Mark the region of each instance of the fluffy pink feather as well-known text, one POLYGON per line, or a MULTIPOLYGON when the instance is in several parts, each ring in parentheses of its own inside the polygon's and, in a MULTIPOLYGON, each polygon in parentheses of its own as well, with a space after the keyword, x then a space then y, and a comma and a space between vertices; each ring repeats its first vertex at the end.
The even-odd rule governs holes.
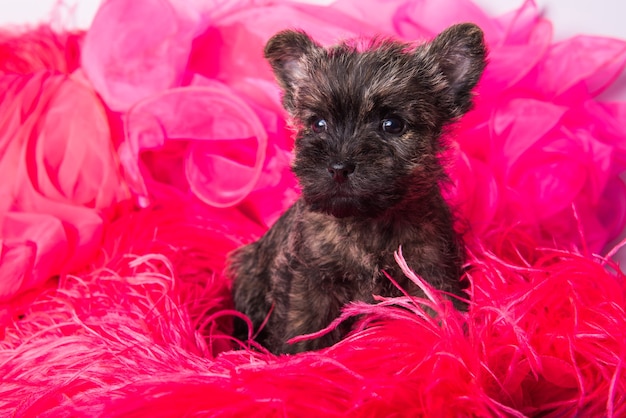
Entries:
POLYGON ((626 416, 626 278, 612 259, 595 255, 623 230, 626 219, 626 190, 620 176, 626 166, 626 103, 601 103, 594 98, 610 85, 626 64, 626 41, 581 36, 554 44, 551 23, 541 18, 532 0, 509 14, 493 19, 468 0, 340 0, 330 6, 313 6, 285 1, 107 0, 87 33, 57 34, 45 27, 22 32, 0 31, 0 233, 0 411, 11 416, 386 416, 626 416), (277 30, 298 25, 327 45, 343 37, 367 37, 377 32, 411 41, 427 39, 451 23, 472 20, 483 27, 490 47, 490 64, 477 92, 476 107, 450 132, 449 172, 455 186, 446 191, 462 220, 470 255, 467 268, 472 308, 462 315, 409 269, 398 252, 398 261, 408 276, 425 289, 426 300, 404 297, 347 305, 338 321, 358 317, 354 332, 335 346, 316 352, 276 357, 230 337, 233 315, 229 279, 223 276, 227 252, 260 236, 299 194, 290 166, 292 139, 270 70, 262 58, 262 44, 277 30), (425 312, 423 305, 439 313, 436 320, 425 312))

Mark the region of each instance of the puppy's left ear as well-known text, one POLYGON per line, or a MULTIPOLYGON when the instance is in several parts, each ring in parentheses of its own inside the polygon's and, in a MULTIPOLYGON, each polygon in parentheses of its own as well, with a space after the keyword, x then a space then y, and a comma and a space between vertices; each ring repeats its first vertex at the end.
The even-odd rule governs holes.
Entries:
POLYGON ((486 66, 487 49, 484 42, 483 32, 477 25, 470 23, 464 23, 451 26, 436 37, 429 45, 429 53, 434 55, 436 61, 447 82, 447 91, 448 97, 451 101, 450 116, 456 118, 467 112, 472 107, 472 96, 471 91, 477 84, 486 66))
POLYGON ((288 111, 293 110, 293 99, 296 93, 298 84, 305 80, 307 76, 307 64, 306 57, 322 47, 315 43, 306 33, 301 31, 285 30, 274 35, 267 43, 264 50, 264 54, 271 66, 278 82, 282 88, 285 94, 283 98, 284 104, 288 111))

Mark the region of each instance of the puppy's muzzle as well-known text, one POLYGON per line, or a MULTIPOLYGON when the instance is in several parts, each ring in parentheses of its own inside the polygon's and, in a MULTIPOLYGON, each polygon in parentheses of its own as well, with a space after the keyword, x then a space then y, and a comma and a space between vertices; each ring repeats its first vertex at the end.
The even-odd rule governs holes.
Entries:
POLYGON ((330 164, 327 169, 330 175, 331 175, 335 182, 339 183, 343 183, 348 180, 348 177, 355 171, 356 165, 352 163, 348 162, 336 162, 330 164))

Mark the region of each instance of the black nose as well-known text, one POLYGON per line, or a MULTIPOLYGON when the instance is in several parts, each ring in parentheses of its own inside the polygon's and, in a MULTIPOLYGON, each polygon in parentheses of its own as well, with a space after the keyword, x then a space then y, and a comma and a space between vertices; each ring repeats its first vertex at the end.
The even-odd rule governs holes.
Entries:
POLYGON ((345 162, 339 163, 333 163, 328 166, 328 171, 336 182, 341 183, 345 182, 348 178, 349 175, 353 173, 355 169, 355 165, 351 163, 345 162))

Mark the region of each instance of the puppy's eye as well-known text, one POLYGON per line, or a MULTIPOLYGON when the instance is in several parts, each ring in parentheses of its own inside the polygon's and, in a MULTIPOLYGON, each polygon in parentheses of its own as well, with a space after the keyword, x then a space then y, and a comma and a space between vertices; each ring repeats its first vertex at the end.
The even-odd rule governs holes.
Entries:
POLYGON ((318 118, 313 121, 311 125, 311 129, 316 133, 321 133, 326 131, 327 129, 327 122, 326 120, 322 118, 318 118))
POLYGON ((381 127, 382 131, 388 134, 395 135, 400 135, 404 133, 406 126, 404 121, 396 117, 390 117, 382 120, 381 123, 381 127))

